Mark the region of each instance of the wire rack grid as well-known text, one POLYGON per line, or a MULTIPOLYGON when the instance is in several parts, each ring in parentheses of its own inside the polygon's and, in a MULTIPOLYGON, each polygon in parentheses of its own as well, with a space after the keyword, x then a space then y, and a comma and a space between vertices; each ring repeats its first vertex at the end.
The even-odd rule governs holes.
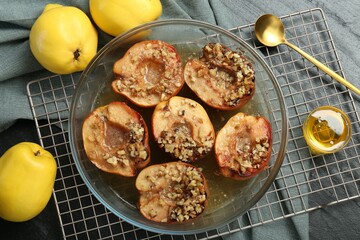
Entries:
MULTIPOLYGON (((179 236, 163 235, 139 229, 117 217, 105 208, 90 192, 78 173, 70 151, 67 127, 71 100, 79 75, 53 76, 33 81, 28 84, 28 95, 42 146, 53 153, 58 163, 58 171, 53 193, 56 203, 64 238, 69 239, 210 239, 219 238, 224 235, 314 210, 321 207, 338 203, 360 196, 360 121, 352 95, 347 89, 334 81, 295 52, 285 46, 270 48, 264 47, 256 41, 253 31, 254 24, 232 28, 231 32, 239 36, 260 52, 272 69, 281 87, 288 111, 289 135, 288 147, 283 164, 276 179, 262 199, 245 214, 226 226, 207 232, 194 235, 179 236), (331 105, 342 109, 351 119, 353 132, 350 143, 341 152, 334 154, 313 156, 308 149, 301 130, 304 119, 311 110, 322 105, 331 105)), ((322 9, 312 9, 280 17, 286 28, 287 39, 309 53, 341 75, 343 71, 322 9)))

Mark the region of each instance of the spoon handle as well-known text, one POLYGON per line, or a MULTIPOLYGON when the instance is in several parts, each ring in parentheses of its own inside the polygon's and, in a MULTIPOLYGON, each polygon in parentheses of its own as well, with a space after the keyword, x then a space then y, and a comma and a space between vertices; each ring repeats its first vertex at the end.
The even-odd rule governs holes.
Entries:
POLYGON ((305 58, 311 62, 320 69, 331 77, 339 82, 355 93, 359 95, 360 95, 360 89, 353 85, 342 77, 326 66, 296 46, 285 40, 283 43, 290 47, 296 51, 300 54, 305 58))

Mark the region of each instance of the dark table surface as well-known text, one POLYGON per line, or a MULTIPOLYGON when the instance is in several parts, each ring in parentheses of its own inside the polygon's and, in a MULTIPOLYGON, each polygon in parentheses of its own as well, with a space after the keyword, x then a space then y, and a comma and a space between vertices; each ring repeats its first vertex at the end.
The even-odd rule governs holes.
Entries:
MULTIPOLYGON (((20 223, 15 223, 4 220, 0 218, 0 239, 39 239, 37 240, 46 239, 63 239, 62 234, 61 227, 57 213, 55 202, 53 196, 44 210, 37 216, 31 220, 20 223)), ((39 139, 36 130, 34 121, 28 120, 19 120, 10 128, 0 133, 0 155, 1 155, 12 146, 20 142, 26 141, 39 143, 39 139)))

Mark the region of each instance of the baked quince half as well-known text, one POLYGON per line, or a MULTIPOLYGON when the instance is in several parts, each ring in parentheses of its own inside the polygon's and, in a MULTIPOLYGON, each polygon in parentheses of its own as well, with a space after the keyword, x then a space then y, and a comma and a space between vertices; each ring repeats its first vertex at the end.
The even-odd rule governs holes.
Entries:
POLYGON ((87 116, 83 123, 82 132, 84 148, 88 159, 98 168, 103 171, 128 177, 135 176, 140 168, 144 168, 150 161, 150 148, 148 143, 149 139, 148 134, 148 129, 145 122, 140 114, 131 108, 125 102, 112 102, 107 105, 97 108, 87 116))
POLYGON ((175 159, 190 163, 206 155, 212 150, 215 140, 215 131, 206 111, 200 104, 193 100, 179 96, 175 96, 166 101, 159 103, 155 108, 152 118, 152 127, 154 138, 161 149, 172 155, 175 159))
POLYGON ((146 218, 153 221, 166 223, 181 222, 187 221, 195 218, 205 211, 208 200, 208 190, 207 181, 199 169, 189 164, 181 162, 168 162, 168 163, 153 165, 142 170, 139 174, 136 180, 136 188, 140 194, 138 206, 142 215, 146 218))
POLYGON ((112 88, 114 92, 123 95, 136 105, 143 107, 152 107, 162 101, 167 100, 178 93, 184 85, 183 70, 182 63, 179 55, 174 46, 163 41, 157 40, 147 40, 135 44, 129 49, 122 58, 115 62, 113 69, 115 79, 112 83, 112 88))
POLYGON ((265 117, 259 116, 253 116, 240 112, 229 119, 222 129, 218 132, 215 143, 215 156, 221 172, 223 176, 239 180, 246 180, 253 177, 267 167, 270 159, 272 147, 272 129, 270 123, 265 117))
POLYGON ((229 48, 219 43, 209 43, 203 47, 201 58, 189 60, 186 64, 184 70, 184 74, 185 82, 196 95, 209 106, 222 110, 231 110, 240 108, 248 102, 253 96, 255 92, 255 73, 252 64, 243 56, 241 52, 235 52, 229 48))

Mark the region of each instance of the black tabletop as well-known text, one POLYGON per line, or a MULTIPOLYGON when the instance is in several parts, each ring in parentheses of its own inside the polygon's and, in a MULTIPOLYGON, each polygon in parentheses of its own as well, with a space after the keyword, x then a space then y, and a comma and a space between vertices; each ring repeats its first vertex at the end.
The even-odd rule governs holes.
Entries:
MULTIPOLYGON (((6 221, 0 218, 0 239, 17 239, 28 240, 32 239, 36 240, 47 239, 63 239, 61 228, 53 196, 44 210, 36 217, 28 221, 20 223, 17 223, 6 221)), ((26 141, 40 143, 36 131, 35 123, 30 120, 20 120, 8 129, 0 133, 0 156, 8 149, 17 143, 26 141)))

